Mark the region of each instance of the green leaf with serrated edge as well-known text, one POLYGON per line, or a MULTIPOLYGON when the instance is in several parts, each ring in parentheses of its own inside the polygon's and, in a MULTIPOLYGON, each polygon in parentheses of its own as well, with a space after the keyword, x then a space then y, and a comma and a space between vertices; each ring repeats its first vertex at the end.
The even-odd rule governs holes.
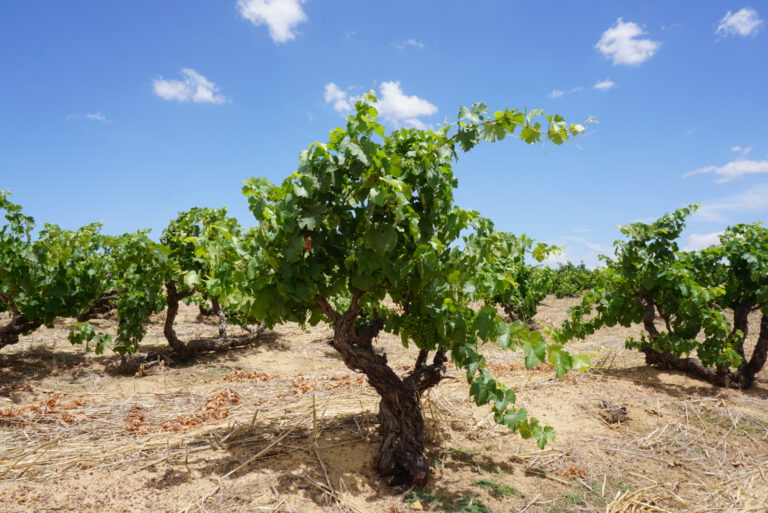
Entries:
POLYGON ((487 374, 481 373, 472 383, 470 387, 470 393, 473 397, 477 405, 480 406, 487 404, 492 399, 493 381, 487 374))
POLYGON ((477 331, 479 337, 484 340, 489 340, 494 332, 496 313, 495 309, 489 306, 481 308, 477 313, 475 318, 474 327, 477 331))
POLYGON ((532 344, 526 341, 522 344, 525 356, 525 365, 527 369, 531 369, 546 359, 546 343, 532 344))
POLYGON ((511 347, 513 341, 509 326, 507 323, 500 320, 498 320, 496 324, 496 330, 495 339, 503 349, 508 349, 511 347))
POLYGON ((190 270, 184 274, 183 280, 185 285, 189 288, 193 288, 200 283, 200 278, 195 270, 190 270))
POLYGON ((508 427, 513 430, 517 430, 520 425, 524 425, 527 421, 527 412, 525 408, 521 408, 516 410, 514 409, 511 410, 502 417, 502 423, 508 427))
POLYGON ((547 444, 555 441, 555 433, 553 428, 549 426, 535 426, 533 429, 533 435, 537 442, 538 447, 543 450, 547 444))
POLYGON ((501 413, 506 411, 509 405, 514 405, 516 401, 516 395, 515 391, 511 389, 507 389, 507 390, 503 392, 503 396, 496 401, 493 408, 495 412, 501 413))

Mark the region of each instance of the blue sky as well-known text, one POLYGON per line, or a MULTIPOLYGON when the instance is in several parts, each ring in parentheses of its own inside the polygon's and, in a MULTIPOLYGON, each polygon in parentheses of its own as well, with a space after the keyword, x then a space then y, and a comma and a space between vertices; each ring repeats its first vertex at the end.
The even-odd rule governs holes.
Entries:
POLYGON ((510 140, 478 147, 457 163, 459 203, 493 219, 499 228, 565 246, 568 258, 594 264, 598 253, 609 252, 619 224, 650 219, 690 202, 703 204, 682 242, 690 247, 705 245, 728 224, 766 220, 768 201, 768 1, 586 2, 455 1, 179 0, 116 2, 4 1, 0 5, 0 189, 7 189, 39 222, 55 222, 69 228, 100 220, 109 234, 149 227, 157 234, 178 211, 195 206, 226 207, 246 224, 253 223, 240 189, 242 179, 262 175, 277 183, 295 169, 299 152, 343 122, 344 113, 356 96, 372 88, 382 97, 381 111, 387 125, 431 127, 455 118, 459 106, 483 100, 492 110, 507 107, 542 108, 576 122, 595 116, 601 124, 591 126, 588 135, 566 146, 529 146, 510 140))

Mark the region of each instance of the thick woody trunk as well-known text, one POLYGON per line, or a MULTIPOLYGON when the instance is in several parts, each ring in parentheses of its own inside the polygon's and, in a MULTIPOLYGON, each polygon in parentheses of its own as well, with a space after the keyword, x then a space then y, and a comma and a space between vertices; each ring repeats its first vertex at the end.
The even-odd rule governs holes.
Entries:
POLYGON ((508 304, 502 304, 502 308, 506 315, 506 320, 509 322, 523 321, 526 322, 528 329, 537 331, 541 329, 539 325, 535 321, 533 318, 524 318, 524 316, 519 315, 513 306, 508 304))
MULTIPOLYGON (((668 351, 659 352, 648 345, 641 350, 645 355, 646 364, 673 370, 688 372, 696 377, 714 385, 729 388, 743 389, 751 386, 751 382, 747 382, 744 375, 740 372, 735 372, 725 367, 720 367, 715 370, 704 366, 697 358, 687 357, 679 357, 668 351)), ((651 339, 659 338, 660 334, 655 325, 656 309, 652 301, 646 300, 646 312, 643 318, 643 325, 651 339)))
POLYGON ((445 356, 443 352, 437 352, 431 365, 426 365, 427 351, 421 351, 414 371, 403 380, 400 388, 382 397, 378 414, 382 439, 376 461, 376 467, 380 474, 391 478, 394 485, 404 484, 420 486, 425 484, 429 476, 429 468, 428 461, 424 455, 424 447, 425 437, 423 415, 420 403, 421 395, 429 388, 438 384, 445 372, 445 356))
POLYGON ((715 370, 704 366, 697 358, 687 357, 679 357, 669 352, 659 352, 648 347, 643 349, 647 365, 653 365, 668 369, 683 371, 692 374, 696 377, 716 386, 739 389, 748 388, 740 372, 735 372, 727 368, 719 368, 715 370))
POLYGON ((17 343, 18 343, 20 335, 33 331, 43 325, 40 323, 26 320, 21 314, 14 312, 9 323, 4 326, 0 327, 0 348, 17 343))
POLYGON ((768 316, 764 313, 761 318, 760 329, 757 341, 750 359, 747 363, 740 368, 741 373, 747 386, 751 386, 754 382, 756 374, 761 371, 765 364, 768 357, 768 316))
POLYGON ((220 338, 226 338, 227 334, 227 318, 226 314, 219 304, 218 297, 214 296, 211 300, 212 304, 212 311, 216 314, 219 319, 218 332, 220 338))
POLYGON ((172 348, 177 353, 183 358, 188 357, 186 349, 186 344, 179 339, 174 328, 174 322, 179 310, 179 302, 185 298, 190 296, 194 293, 192 291, 178 292, 176 283, 171 281, 165 284, 167 296, 166 299, 167 306, 165 323, 164 324, 164 335, 172 348))
POLYGON ((164 326, 164 334, 167 340, 180 360, 187 360, 202 352, 216 352, 249 345, 253 343, 266 329, 266 324, 262 322, 255 328, 248 329, 248 335, 237 337, 226 337, 226 317, 220 308, 217 299, 214 305, 218 310, 220 319, 219 330, 219 338, 211 339, 198 339, 185 342, 179 339, 173 325, 179 309, 179 302, 185 298, 190 296, 195 292, 191 291, 178 292, 175 282, 166 282, 167 300, 166 320, 164 326))
POLYGON ((105 292, 92 304, 88 310, 77 317, 78 322, 85 322, 97 317, 105 315, 117 308, 114 302, 119 299, 118 291, 113 289, 105 292))
POLYGON ((343 314, 336 313, 326 301, 321 301, 320 306, 325 314, 333 321, 334 335, 331 344, 340 354, 349 369, 365 374, 369 382, 380 396, 379 415, 381 442, 375 464, 378 474, 391 479, 391 485, 406 485, 423 486, 427 482, 429 475, 429 463, 424 454, 425 434, 423 415, 419 399, 424 391, 438 383, 444 375, 446 358, 443 352, 437 351, 432 364, 427 365, 427 351, 420 352, 413 373, 401 379, 388 365, 386 356, 375 352, 371 343, 383 327, 384 322, 375 315, 371 325, 357 332, 354 326, 359 313, 359 294, 355 294, 349 309, 343 314))
POLYGON ((201 304, 201 305, 198 306, 199 313, 198 315, 202 317, 207 317, 211 316, 215 314, 213 308, 208 308, 201 304))
MULTIPOLYGON (((740 330, 743 334, 745 340, 749 332, 749 326, 748 321, 749 315, 752 309, 750 304, 738 304, 733 308, 734 316, 733 331, 731 335, 732 337, 736 335, 736 330, 740 330)), ((737 350, 743 357, 744 355, 743 343, 737 350)))
MULTIPOLYGON (((425 436, 423 415, 418 394, 405 386, 387 387, 380 401, 378 417, 381 442, 375 462, 376 469, 380 475, 391 479, 390 484, 394 486, 405 485, 423 486, 427 482, 429 475, 429 464, 424 454, 425 436)), ((381 394, 381 386, 376 389, 381 394)))
MULTIPOLYGON (((226 313, 220 304, 218 296, 214 296, 210 298, 211 308, 207 308, 202 305, 199 305, 199 315, 202 317, 216 316, 219 320, 218 324, 219 338, 227 338, 227 328, 229 324, 229 319, 226 313)), ((253 328, 249 326, 244 326, 244 328, 251 333, 260 328, 253 328)))
POLYGON ((0 327, 0 348, 17 343, 20 335, 31 332, 42 326, 42 323, 26 319, 20 311, 14 301, 8 294, 0 293, 0 299, 6 310, 10 312, 11 318, 7 324, 0 327))

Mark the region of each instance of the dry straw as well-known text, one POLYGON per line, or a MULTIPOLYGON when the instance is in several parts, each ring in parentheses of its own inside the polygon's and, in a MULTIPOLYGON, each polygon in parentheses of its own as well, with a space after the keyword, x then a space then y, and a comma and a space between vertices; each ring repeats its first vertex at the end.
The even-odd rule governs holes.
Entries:
POLYGON ((28 479, 39 480, 52 478, 74 469, 99 468, 135 462, 147 462, 146 467, 179 455, 235 446, 252 446, 256 451, 278 439, 306 438, 312 430, 313 411, 320 423, 315 429, 330 429, 353 417, 358 424, 368 422, 359 420, 367 412, 375 411, 377 397, 363 385, 322 390, 286 395, 285 391, 292 389, 291 380, 274 379, 258 385, 258 394, 250 391, 254 386, 249 383, 236 385, 243 397, 255 399, 226 405, 226 416, 187 429, 184 425, 177 433, 164 428, 190 416, 180 416, 179 412, 205 411, 206 397, 190 394, 138 394, 121 402, 91 406, 87 404, 76 409, 58 410, 58 414, 21 415, 1 420, 0 439, 0 480, 28 479), (131 430, 130 416, 138 411, 142 413, 141 431, 131 430), (69 422, 61 421, 64 415, 68 415, 69 422))

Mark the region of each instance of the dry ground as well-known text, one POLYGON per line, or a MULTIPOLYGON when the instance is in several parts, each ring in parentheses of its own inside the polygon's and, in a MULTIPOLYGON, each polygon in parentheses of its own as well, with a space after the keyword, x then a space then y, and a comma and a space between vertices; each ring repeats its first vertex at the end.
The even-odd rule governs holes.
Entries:
MULTIPOLYGON (((132 376, 117 373, 117 357, 87 354, 66 342, 67 321, 52 329, 42 329, 0 352, 0 512, 161 512, 342 511, 399 513, 422 510, 455 513, 524 512, 768 512, 768 373, 762 372, 754 389, 744 392, 715 388, 679 373, 647 369, 640 354, 623 349, 624 338, 640 329, 606 329, 569 349, 592 354, 594 370, 555 379, 551 369, 523 370, 521 355, 486 346, 493 374, 519 390, 519 403, 558 432, 556 442, 543 451, 493 423, 486 409, 475 407, 467 396, 466 384, 457 370, 424 400, 434 477, 424 490, 391 489, 371 468, 377 442, 375 426, 376 396, 360 377, 348 371, 326 342, 331 330, 323 326, 306 330, 290 323, 266 334, 258 346, 202 356, 190 366, 156 367, 132 376), (628 419, 609 425, 600 406, 603 399, 626 407, 628 419)), ((415 350, 403 348, 395 337, 384 336, 379 340, 396 369, 406 373, 415 360, 415 350)), ((181 337, 214 336, 216 327, 197 322, 193 308, 183 308, 178 330, 181 337)), ((559 323, 575 300, 549 298, 536 319, 541 326, 559 323)), ((141 350, 165 350, 161 326, 156 318, 141 350)))

